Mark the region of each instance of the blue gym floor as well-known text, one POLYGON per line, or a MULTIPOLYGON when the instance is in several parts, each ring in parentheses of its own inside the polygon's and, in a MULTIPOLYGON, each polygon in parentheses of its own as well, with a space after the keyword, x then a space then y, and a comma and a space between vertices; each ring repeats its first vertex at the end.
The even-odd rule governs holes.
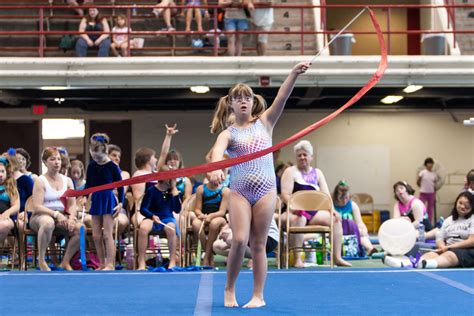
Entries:
MULTIPOLYGON (((170 315, 271 315, 285 314, 300 315, 474 315, 474 269, 424 270, 380 269, 339 269, 330 270, 321 269, 289 270, 269 270, 265 295, 267 307, 249 310, 240 308, 229 309, 223 307, 223 292, 226 276, 225 271, 181 272, 162 273, 125 271, 109 272, 0 272, 1 315, 50 315, 54 314, 81 315, 102 315, 106 314, 121 315, 139 314, 170 315)), ((237 300, 241 306, 249 300, 253 284, 251 271, 242 271, 237 282, 237 300)))

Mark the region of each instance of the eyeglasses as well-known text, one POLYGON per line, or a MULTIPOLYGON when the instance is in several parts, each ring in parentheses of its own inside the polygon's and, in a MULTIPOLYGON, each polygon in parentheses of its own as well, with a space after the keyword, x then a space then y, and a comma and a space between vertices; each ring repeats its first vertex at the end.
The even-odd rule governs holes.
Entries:
POLYGON ((232 97, 232 100, 235 101, 243 101, 250 102, 253 98, 254 97, 246 96, 235 96, 237 97, 232 97))

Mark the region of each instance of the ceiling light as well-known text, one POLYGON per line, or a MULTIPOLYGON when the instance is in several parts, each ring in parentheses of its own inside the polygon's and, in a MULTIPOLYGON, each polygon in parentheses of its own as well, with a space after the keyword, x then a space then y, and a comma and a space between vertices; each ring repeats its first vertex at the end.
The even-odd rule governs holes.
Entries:
POLYGON ((58 103, 59 104, 60 104, 66 100, 63 98, 55 98, 54 101, 58 103))
POLYGON ((464 125, 469 126, 474 126, 474 117, 473 117, 468 120, 464 120, 463 123, 464 125))
POLYGON ((206 93, 210 91, 210 88, 207 86, 193 86, 191 87, 190 88, 190 89, 192 92, 201 94, 206 93))
POLYGON ((69 89, 71 87, 65 86, 44 86, 39 88, 42 90, 53 91, 60 91, 69 89))
POLYGON ((404 98, 402 97, 404 96, 391 95, 389 95, 379 101, 383 102, 381 103, 387 104, 391 104, 396 103, 404 98))
POLYGON ((423 88, 423 86, 421 85, 409 85, 404 89, 402 90, 406 93, 412 93, 419 90, 423 88))

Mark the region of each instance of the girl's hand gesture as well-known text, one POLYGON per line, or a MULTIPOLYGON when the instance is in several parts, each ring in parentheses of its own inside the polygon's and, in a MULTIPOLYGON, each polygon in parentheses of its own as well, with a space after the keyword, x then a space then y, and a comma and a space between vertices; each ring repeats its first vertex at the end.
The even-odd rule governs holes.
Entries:
POLYGON ((176 123, 171 127, 170 127, 166 124, 165 123, 166 131, 166 135, 172 136, 172 135, 176 134, 179 130, 177 129, 177 125, 176 123))
POLYGON ((114 209, 112 210, 114 211, 113 216, 114 217, 118 216, 121 210, 123 205, 121 204, 123 203, 118 203, 114 209))
POLYGON ((298 63, 292 70, 293 73, 297 75, 305 73, 309 68, 312 65, 308 62, 301 62, 303 63, 298 63))

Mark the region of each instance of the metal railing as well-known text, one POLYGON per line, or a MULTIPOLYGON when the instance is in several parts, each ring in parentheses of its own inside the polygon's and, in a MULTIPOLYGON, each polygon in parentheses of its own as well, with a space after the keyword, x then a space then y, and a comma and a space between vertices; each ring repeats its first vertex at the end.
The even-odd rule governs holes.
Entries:
MULTIPOLYGON (((45 44, 47 36, 58 35, 105 34, 127 35, 129 57, 132 51, 169 51, 172 56, 178 51, 207 51, 216 56, 225 51, 225 47, 218 47, 219 35, 244 34, 252 35, 265 34, 280 36, 299 35, 300 54, 305 55, 305 37, 324 34, 324 42, 327 43, 327 37, 331 34, 337 34, 340 30, 327 30, 327 9, 362 9, 367 6, 362 4, 346 5, 326 5, 325 0, 321 0, 321 5, 274 5, 268 6, 277 9, 299 11, 300 24, 289 26, 300 28, 299 30, 278 30, 262 31, 252 30, 232 32, 217 30, 219 5, 196 6, 196 7, 214 11, 209 21, 213 25, 212 29, 207 31, 157 31, 153 30, 141 31, 133 31, 133 22, 156 17, 152 14, 142 15, 133 15, 134 10, 147 10, 151 12, 157 5, 96 5, 80 6, 81 9, 86 9, 91 7, 100 9, 112 9, 113 14, 118 12, 125 13, 129 22, 128 32, 124 33, 100 32, 84 32, 63 30, 53 31, 46 27, 53 19, 83 19, 77 15, 57 15, 53 12, 58 9, 67 9, 71 10, 77 7, 65 5, 0 5, 0 12, 7 10, 37 10, 37 15, 16 15, 0 14, 0 20, 33 20, 38 21, 38 29, 29 31, 5 30, 0 30, 0 36, 38 36, 38 46, 6 46, 0 47, 0 51, 37 51, 40 57, 45 57, 45 51, 60 51, 59 46, 47 47, 45 44), (161 46, 137 48, 131 48, 130 41, 133 36, 159 36, 161 35, 169 36, 172 41, 171 46, 161 46), (213 47, 194 47, 176 46, 175 36, 207 36, 213 38, 213 47), (321 29, 305 29, 305 12, 319 8, 321 29)), ((456 34, 473 34, 474 30, 460 30, 456 28, 455 10, 459 8, 474 8, 472 4, 455 5, 452 0, 446 0, 443 5, 398 4, 382 5, 367 5, 373 9, 380 9, 385 12, 387 28, 383 32, 387 37, 387 46, 390 54, 391 35, 453 34, 454 40, 454 47, 456 47, 456 34), (452 30, 430 29, 408 30, 393 30, 391 23, 392 10, 399 9, 435 9, 442 8, 447 9, 448 26, 452 26, 452 30)), ((366 30, 358 31, 352 30, 351 34, 375 34, 375 30, 366 30)), ((189 6, 176 5, 176 9, 181 10, 189 6)), ((252 47, 245 47, 244 50, 256 50, 252 47)), ((110 22, 111 16, 103 15, 110 22)))

